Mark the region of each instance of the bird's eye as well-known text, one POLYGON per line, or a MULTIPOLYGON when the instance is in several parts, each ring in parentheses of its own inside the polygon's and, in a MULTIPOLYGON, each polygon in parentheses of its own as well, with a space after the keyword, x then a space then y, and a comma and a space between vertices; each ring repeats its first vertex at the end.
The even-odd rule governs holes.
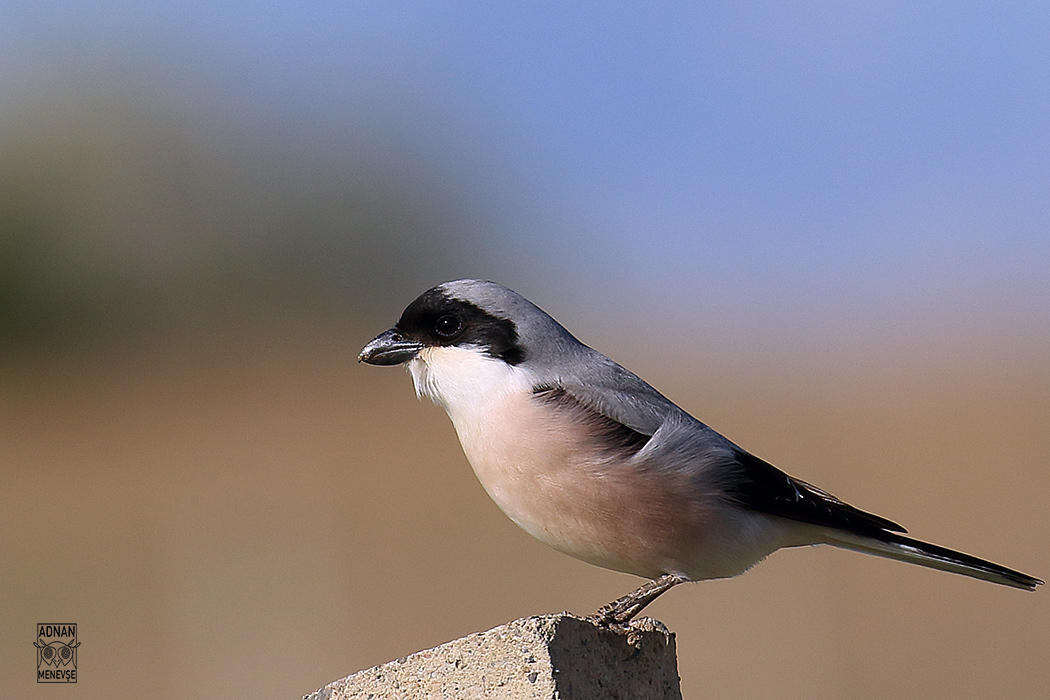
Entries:
POLYGON ((452 315, 443 315, 436 320, 435 325, 435 332, 440 336, 444 338, 450 338, 460 331, 461 324, 458 318, 452 315))

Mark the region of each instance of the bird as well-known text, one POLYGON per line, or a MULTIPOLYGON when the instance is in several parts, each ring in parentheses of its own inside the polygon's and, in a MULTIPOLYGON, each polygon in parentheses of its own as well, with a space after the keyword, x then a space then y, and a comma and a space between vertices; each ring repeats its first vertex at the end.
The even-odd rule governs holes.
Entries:
POLYGON ((507 516, 529 534, 557 550, 588 563, 648 579, 641 587, 599 609, 590 619, 605 626, 623 626, 660 595, 680 583, 737 576, 780 548, 824 544, 964 575, 1018 589, 1035 590, 1041 579, 967 554, 911 538, 899 524, 857 508, 751 454, 688 413, 628 369, 578 340, 550 315, 511 289, 487 280, 464 279, 438 284, 407 305, 396 324, 366 344, 357 360, 378 366, 407 365, 416 393, 443 408, 450 417, 466 457, 485 490, 507 516))

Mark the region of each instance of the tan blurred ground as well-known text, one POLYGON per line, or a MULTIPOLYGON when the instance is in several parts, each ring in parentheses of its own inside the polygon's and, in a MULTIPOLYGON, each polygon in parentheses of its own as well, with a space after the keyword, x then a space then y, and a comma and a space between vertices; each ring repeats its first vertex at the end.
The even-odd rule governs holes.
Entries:
MULTIPOLYGON (((635 585, 638 579, 580 564, 531 540, 500 513, 473 478, 443 412, 414 398, 405 372, 356 365, 355 354, 372 330, 348 326, 342 334, 287 328, 255 330, 205 344, 169 342, 142 353, 64 360, 9 361, 0 373, 0 686, 3 697, 295 698, 350 672, 525 615, 567 610, 585 614, 635 585), (35 685, 34 624, 78 622, 80 643, 77 686, 35 685)), ((913 534, 1046 577, 1050 574, 1050 434, 1050 349, 959 352, 938 362, 905 351, 858 371, 845 357, 813 357, 774 365, 712 357, 697 371, 633 349, 600 347, 645 376, 701 418, 758 454, 855 504, 904 523, 913 534)), ((739 579, 678 588, 651 608, 677 635, 684 695, 691 698, 1037 698, 1050 696, 1050 590, 1028 594, 968 579, 830 549, 783 551, 739 579)))

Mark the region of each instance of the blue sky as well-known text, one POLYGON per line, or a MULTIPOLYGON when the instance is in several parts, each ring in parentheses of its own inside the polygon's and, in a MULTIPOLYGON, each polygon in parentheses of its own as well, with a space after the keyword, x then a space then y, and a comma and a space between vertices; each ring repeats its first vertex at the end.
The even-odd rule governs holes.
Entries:
POLYGON ((0 104, 43 75, 77 72, 84 63, 148 56, 153 71, 176 83, 201 84, 254 105, 270 119, 337 131, 349 120, 362 124, 400 120, 420 133, 419 147, 459 153, 479 190, 500 200, 510 225, 483 240, 504 279, 517 287, 552 285, 576 296, 581 308, 607 298, 628 298, 698 324, 736 318, 805 330, 831 323, 865 323, 877 328, 901 323, 963 325, 970 322, 1047 329, 1050 307, 1050 7, 1040 3, 774 2, 734 4, 371 2, 8 2, 0 12, 0 104))

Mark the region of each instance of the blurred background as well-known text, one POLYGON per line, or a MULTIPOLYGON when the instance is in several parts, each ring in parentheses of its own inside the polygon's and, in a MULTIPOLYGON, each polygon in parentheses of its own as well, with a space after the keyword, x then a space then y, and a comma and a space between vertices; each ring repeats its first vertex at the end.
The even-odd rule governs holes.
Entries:
MULTIPOLYGON (((0 681, 5 697, 296 698, 346 674, 522 616, 566 610, 585 614, 640 583, 549 551, 506 520, 475 481, 444 413, 415 399, 406 372, 357 365, 357 350, 434 283, 470 275, 498 280, 534 300, 588 343, 630 367, 707 423, 786 471, 905 525, 915 535, 1045 577, 1050 575, 1050 70, 1050 8, 1037 3, 670 3, 277 2, 12 1, 0 7, 0 681), (77 685, 35 684, 34 624, 71 621, 80 625, 77 685)), ((825 548, 779 552, 744 577, 675 589, 650 609, 676 633, 686 698, 1033 698, 1050 696, 1050 592, 1030 593, 825 548)))

